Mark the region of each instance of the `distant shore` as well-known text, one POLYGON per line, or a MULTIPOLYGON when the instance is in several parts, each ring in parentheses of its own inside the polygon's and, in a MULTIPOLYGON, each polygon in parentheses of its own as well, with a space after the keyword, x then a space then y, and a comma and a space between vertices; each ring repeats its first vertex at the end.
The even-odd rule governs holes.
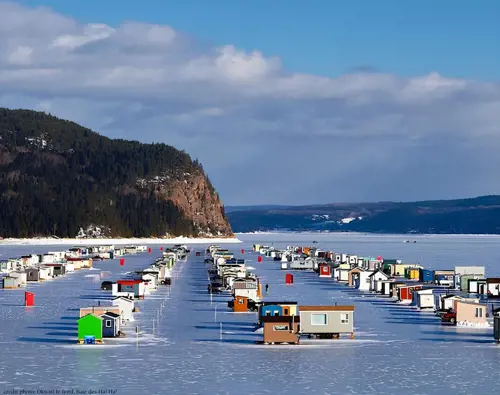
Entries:
POLYGON ((284 234, 289 235, 302 235, 322 237, 327 236, 357 236, 378 237, 382 238, 391 237, 405 238, 410 240, 427 237, 483 237, 500 238, 500 234, 486 233, 392 233, 370 232, 338 231, 316 231, 306 230, 302 231, 280 230, 274 230, 270 231, 239 232, 235 232, 236 236, 240 235, 247 236, 272 235, 284 234))
POLYGON ((48 237, 44 238, 28 238, 24 239, 16 238, 0 239, 0 245, 79 245, 83 246, 90 245, 133 245, 142 244, 147 245, 170 244, 226 244, 241 243, 242 241, 237 238, 198 238, 180 237, 164 239, 160 238, 105 238, 99 239, 85 238, 53 238, 48 237))

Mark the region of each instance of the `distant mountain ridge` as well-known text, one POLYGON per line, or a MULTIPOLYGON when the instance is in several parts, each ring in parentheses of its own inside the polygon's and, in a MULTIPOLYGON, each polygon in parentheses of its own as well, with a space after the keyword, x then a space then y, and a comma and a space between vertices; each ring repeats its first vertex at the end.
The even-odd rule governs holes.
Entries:
POLYGON ((0 108, 0 237, 28 238, 37 236, 80 237, 157 237, 185 236, 200 237, 224 237, 233 235, 218 194, 198 161, 193 159, 186 153, 166 144, 143 144, 139 142, 107 138, 72 122, 60 119, 45 113, 28 110, 12 110, 0 108))
POLYGON ((399 233, 466 234, 500 234, 500 195, 490 195, 472 198, 448 200, 440 200, 409 202, 340 203, 335 203, 320 205, 289 206, 243 207, 233 207, 226 212, 234 232, 246 232, 279 230, 302 231, 346 231, 380 233, 399 233))

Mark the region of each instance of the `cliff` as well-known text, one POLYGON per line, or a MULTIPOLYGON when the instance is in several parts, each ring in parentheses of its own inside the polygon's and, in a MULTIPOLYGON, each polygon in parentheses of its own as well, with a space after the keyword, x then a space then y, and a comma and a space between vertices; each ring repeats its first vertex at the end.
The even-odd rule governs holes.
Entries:
POLYGON ((219 197, 203 170, 202 165, 185 153, 165 144, 143 144, 136 141, 109 139, 72 122, 59 119, 47 114, 33 111, 0 109, 0 237, 30 237, 55 235, 59 237, 155 237, 181 236, 204 237, 233 237, 232 232, 219 197))

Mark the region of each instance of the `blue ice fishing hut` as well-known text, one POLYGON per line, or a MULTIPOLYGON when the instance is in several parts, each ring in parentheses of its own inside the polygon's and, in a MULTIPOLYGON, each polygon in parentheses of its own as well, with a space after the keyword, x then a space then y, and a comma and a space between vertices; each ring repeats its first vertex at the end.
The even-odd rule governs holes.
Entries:
POLYGON ((434 282, 435 273, 434 270, 424 269, 420 269, 419 277, 419 281, 422 282, 429 283, 434 282))

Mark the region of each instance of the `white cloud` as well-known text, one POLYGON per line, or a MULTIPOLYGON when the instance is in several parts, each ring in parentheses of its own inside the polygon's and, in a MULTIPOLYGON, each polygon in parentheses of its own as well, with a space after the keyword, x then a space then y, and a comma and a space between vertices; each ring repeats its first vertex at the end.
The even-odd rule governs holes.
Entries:
POLYGON ((436 73, 408 78, 354 66, 352 72, 335 78, 295 73, 286 69, 279 58, 265 55, 257 50, 245 51, 230 44, 216 48, 210 48, 167 26, 129 22, 113 27, 101 24, 83 24, 45 8, 27 8, 11 3, 0 3, 0 75, 0 106, 41 109, 83 124, 109 136, 169 143, 187 151, 201 160, 226 203, 298 203, 328 201, 437 198, 500 192, 500 180, 495 173, 500 163, 495 150, 500 143, 500 83, 449 78, 436 73))
POLYGON ((18 46, 15 50, 10 53, 8 57, 8 63, 15 66, 16 65, 29 65, 31 62, 31 56, 33 52, 33 49, 29 47, 25 46, 18 46))
POLYGON ((60 48, 69 50, 73 50, 90 43, 106 39, 110 37, 115 33, 114 29, 106 25, 100 24, 90 24, 83 27, 81 34, 64 34, 56 37, 51 45, 56 48, 60 48))

